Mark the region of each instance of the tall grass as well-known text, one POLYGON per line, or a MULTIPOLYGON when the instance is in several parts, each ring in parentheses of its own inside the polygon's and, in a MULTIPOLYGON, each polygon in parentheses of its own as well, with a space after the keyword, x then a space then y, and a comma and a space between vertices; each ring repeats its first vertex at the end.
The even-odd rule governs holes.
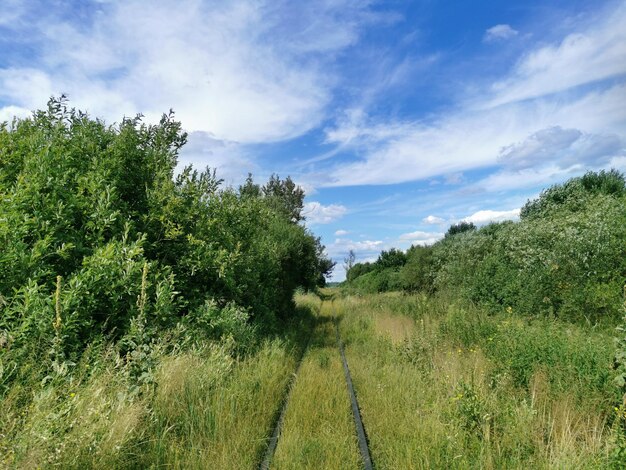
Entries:
MULTIPOLYGON (((152 345, 153 379, 138 392, 129 376, 128 365, 114 345, 94 344, 88 348, 81 361, 64 374, 48 378, 43 383, 26 380, 16 382, 0 402, 0 468, 32 468, 53 467, 82 469, 89 468, 209 468, 232 469, 255 468, 258 464, 285 392, 286 385, 310 333, 313 314, 319 306, 319 301, 310 296, 300 298, 299 321, 286 325, 283 334, 267 338, 245 355, 239 355, 235 344, 227 338, 221 341, 201 341, 194 333, 185 347, 173 347, 171 336, 162 338, 162 344, 152 345)), ((31 376, 38 377, 40 372, 34 369, 31 376)))
POLYGON ((521 320, 506 312, 491 317, 478 310, 452 305, 447 299, 389 294, 344 298, 335 302, 343 317, 341 327, 376 468, 606 468, 610 462, 609 412, 614 393, 609 374, 612 355, 611 332, 547 320, 521 320))

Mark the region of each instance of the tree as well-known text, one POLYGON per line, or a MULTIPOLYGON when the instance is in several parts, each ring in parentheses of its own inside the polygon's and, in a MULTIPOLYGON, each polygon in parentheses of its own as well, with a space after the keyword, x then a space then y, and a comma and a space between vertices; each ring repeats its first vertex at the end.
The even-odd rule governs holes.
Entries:
POLYGON ((400 250, 393 248, 387 251, 383 250, 380 254, 376 262, 376 264, 379 269, 396 268, 400 268, 406 263, 407 259, 406 254, 400 250))
POLYGON ((475 224, 472 222, 461 221, 459 223, 451 225, 445 235, 445 239, 455 235, 466 232, 475 230, 476 228, 475 224))
POLYGON ((346 276, 347 277, 349 272, 353 267, 355 263, 356 257, 354 250, 350 249, 348 255, 344 260, 344 265, 346 276))
POLYGON ((262 189, 263 193, 276 210, 283 212, 292 222, 297 223, 306 219, 302 214, 302 210, 304 205, 304 191, 301 187, 296 185, 290 177, 282 181, 278 175, 273 174, 267 183, 262 189))
POLYGON ((244 184, 239 186, 239 191, 240 197, 244 198, 249 197, 256 198, 261 197, 262 193, 260 185, 254 183, 252 174, 248 172, 248 175, 244 184))

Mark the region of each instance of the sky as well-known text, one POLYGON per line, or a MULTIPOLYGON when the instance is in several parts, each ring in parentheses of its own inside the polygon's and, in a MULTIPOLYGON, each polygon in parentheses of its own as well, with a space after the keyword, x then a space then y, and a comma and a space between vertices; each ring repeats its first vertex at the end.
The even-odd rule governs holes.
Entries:
POLYGON ((580 0, 483 1, 253 0, 212 1, 196 0, 1 0, 0 5, 0 121, 29 116, 33 110, 44 108, 50 96, 68 95, 71 105, 111 124, 141 112, 150 123, 172 108, 190 137, 178 164, 215 168, 228 185, 239 185, 250 171, 261 184, 272 174, 291 177, 306 190, 305 224, 320 237, 337 265, 332 280, 344 279, 343 260, 352 248, 359 261, 374 260, 381 250, 436 242, 451 224, 464 220, 478 225, 516 218, 525 202, 547 187, 592 170, 614 168, 626 172, 626 1, 580 0))

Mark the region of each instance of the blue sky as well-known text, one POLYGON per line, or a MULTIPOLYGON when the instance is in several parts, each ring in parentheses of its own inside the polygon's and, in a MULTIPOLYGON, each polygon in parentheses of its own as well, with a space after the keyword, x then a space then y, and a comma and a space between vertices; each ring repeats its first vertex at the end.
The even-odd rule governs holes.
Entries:
POLYGON ((290 175, 307 190, 307 225, 323 239, 329 254, 339 262, 333 279, 344 278, 341 261, 352 248, 360 261, 375 258, 380 249, 437 241, 450 224, 465 219, 479 224, 516 217, 520 207, 545 187, 588 171, 611 167, 626 170, 626 1, 380 1, 326 0, 292 1, 236 0, 225 2, 193 0, 127 1, 5 0, 0 4, 0 121, 43 107, 50 96, 67 93, 73 105, 112 123, 140 112, 151 122, 172 107, 190 135, 180 163, 214 167, 229 184, 238 184, 251 171, 261 183, 271 174, 290 175))

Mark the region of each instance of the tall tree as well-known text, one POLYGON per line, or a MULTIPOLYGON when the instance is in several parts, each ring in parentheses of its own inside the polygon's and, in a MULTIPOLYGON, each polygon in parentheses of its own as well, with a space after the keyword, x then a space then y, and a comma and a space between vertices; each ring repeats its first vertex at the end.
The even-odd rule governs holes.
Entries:
POLYGON ((268 198, 275 209, 285 214, 292 222, 297 223, 306 219, 302 214, 302 210, 304 205, 304 191, 301 187, 296 185, 290 177, 282 181, 278 175, 273 174, 267 183, 262 189, 264 196, 268 198))

